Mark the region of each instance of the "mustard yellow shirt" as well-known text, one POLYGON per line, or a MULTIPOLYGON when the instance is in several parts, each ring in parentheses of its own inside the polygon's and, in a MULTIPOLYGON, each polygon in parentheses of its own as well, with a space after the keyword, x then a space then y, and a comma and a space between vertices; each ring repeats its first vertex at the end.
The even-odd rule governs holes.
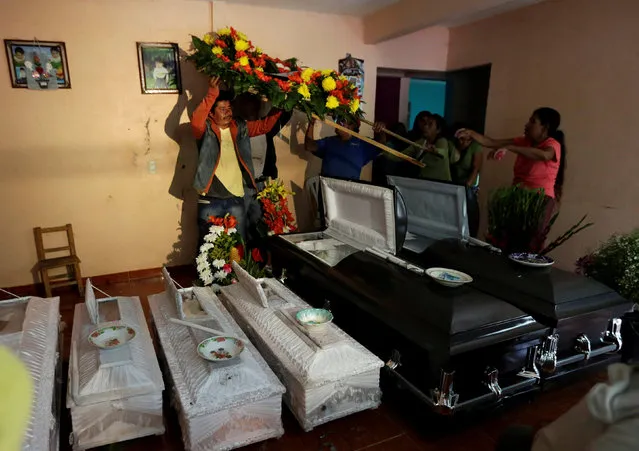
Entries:
MULTIPOLYGON (((11 352, 8 348, 0 346, 0 451, 19 451, 22 447, 25 432, 30 418, 33 386, 31 376, 22 361, 11 352)), ((41 432, 39 433, 48 433, 48 431, 41 432)))
POLYGON ((239 197, 244 197, 243 179, 241 171, 230 129, 230 128, 220 129, 221 140, 220 147, 220 156, 218 165, 216 170, 215 175, 228 191, 233 195, 239 197))

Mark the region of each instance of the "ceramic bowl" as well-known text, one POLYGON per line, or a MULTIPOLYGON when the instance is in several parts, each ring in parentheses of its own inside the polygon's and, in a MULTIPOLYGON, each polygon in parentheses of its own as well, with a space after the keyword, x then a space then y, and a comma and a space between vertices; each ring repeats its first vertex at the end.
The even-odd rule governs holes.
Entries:
POLYGON ((430 268, 426 270, 426 274, 434 280, 442 285, 449 287, 458 287, 465 284, 473 281, 472 277, 462 272, 450 269, 444 268, 430 268))
POLYGON ((136 331, 131 327, 124 325, 119 325, 115 326, 108 326, 99 328, 93 331, 89 336, 89 342, 98 348, 106 350, 120 347, 132 340, 136 335, 136 331))
POLYGON ((554 265, 554 261, 550 256, 541 255, 530 253, 514 253, 509 255, 509 259, 515 262, 525 266, 534 267, 548 267, 554 265))
POLYGON ((219 362, 231 360, 237 358, 243 351, 245 346, 241 340, 231 337, 216 336, 205 339, 198 345, 197 350, 199 356, 206 360, 214 362, 219 362))
POLYGON ((333 321, 333 316, 331 312, 325 309, 309 308, 298 311, 296 315, 296 320, 302 325, 306 327, 315 327, 327 324, 333 321))

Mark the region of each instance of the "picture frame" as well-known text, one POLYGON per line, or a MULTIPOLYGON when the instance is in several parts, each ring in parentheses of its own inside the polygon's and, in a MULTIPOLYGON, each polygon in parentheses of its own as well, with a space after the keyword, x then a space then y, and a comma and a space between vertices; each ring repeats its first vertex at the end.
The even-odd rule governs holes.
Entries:
POLYGON ((145 42, 137 42, 137 48, 139 69, 141 88, 142 94, 182 94, 182 84, 180 68, 179 46, 175 43, 145 42))
POLYGON ((28 88, 27 76, 31 76, 36 83, 31 82, 31 87, 36 86, 36 89, 71 89, 71 83, 65 43, 60 41, 41 41, 33 39, 29 40, 5 39, 4 41, 12 88, 28 88), (58 86, 50 86, 49 82, 55 80, 58 86))

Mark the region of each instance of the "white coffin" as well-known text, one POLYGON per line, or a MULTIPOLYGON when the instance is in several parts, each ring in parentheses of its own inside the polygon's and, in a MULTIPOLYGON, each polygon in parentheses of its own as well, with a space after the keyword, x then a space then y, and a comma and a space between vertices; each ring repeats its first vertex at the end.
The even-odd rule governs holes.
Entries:
POLYGON ((245 349, 238 358, 228 362, 215 363, 204 360, 196 352, 197 345, 212 334, 170 322, 171 318, 178 318, 174 297, 166 293, 149 296, 149 304, 172 383, 172 398, 179 417, 185 448, 190 451, 214 451, 229 450, 267 439, 281 436, 284 432, 281 420, 282 395, 286 390, 210 289, 197 287, 192 290, 208 317, 191 321, 197 324, 224 332, 241 339, 245 342, 245 349))
POLYGON ((377 407, 381 401, 381 391, 379 387, 379 376, 383 362, 332 323, 310 330, 299 325, 295 319, 296 312, 310 306, 275 279, 264 279, 259 282, 242 272, 241 268, 235 267, 241 282, 237 284, 223 287, 220 296, 228 309, 258 348, 264 357, 278 375, 286 387, 285 401, 304 429, 308 431, 318 425, 364 410, 377 407), (247 281, 247 277, 253 281, 253 286, 247 281))
POLYGON ((0 344, 13 350, 25 364, 31 374, 34 388, 31 417, 26 431, 22 449, 32 451, 58 450, 58 432, 59 422, 54 407, 55 371, 59 356, 58 349, 59 327, 59 297, 51 298, 26 297, 13 300, 0 301, 0 344))
POLYGON ((69 384, 67 392, 67 406, 71 411, 74 445, 75 449, 86 449, 145 436, 164 433, 162 410, 162 394, 164 383, 140 301, 138 297, 121 297, 96 300, 89 295, 86 304, 77 304, 75 308, 69 368, 69 384), (135 329, 136 337, 127 344, 112 350, 101 350, 90 344, 88 337, 96 328, 115 324, 125 324, 135 329), (96 324, 91 319, 97 319, 96 324))

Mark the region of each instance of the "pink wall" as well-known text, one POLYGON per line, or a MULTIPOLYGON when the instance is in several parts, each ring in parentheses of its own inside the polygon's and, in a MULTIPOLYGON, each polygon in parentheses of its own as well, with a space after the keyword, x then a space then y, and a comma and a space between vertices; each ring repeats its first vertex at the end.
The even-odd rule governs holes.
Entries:
MULTIPOLYGON (((365 100, 374 105, 376 66, 445 69, 448 38, 447 29, 420 32, 424 45, 415 50, 412 38, 375 46, 363 46, 361 23, 356 19, 261 8, 238 7, 216 2, 213 12, 209 2, 177 0, 170 1, 32 0, 4 0, 0 17, 1 38, 65 40, 73 89, 53 92, 36 92, 11 88, 4 49, 0 58, 0 137, 0 212, 0 287, 32 283, 31 270, 36 261, 32 227, 73 224, 85 276, 190 262, 195 250, 195 205, 191 185, 196 149, 190 134, 188 115, 203 96, 207 81, 183 63, 185 95, 141 95, 135 41, 170 41, 188 49, 189 34, 202 34, 212 29, 212 12, 217 26, 231 24, 245 31, 264 48, 275 55, 298 56, 308 64, 331 68, 347 52, 366 59, 368 77, 365 100), (150 161, 156 162, 157 172, 151 175, 148 169, 150 161)), ((299 153, 298 136, 290 144, 278 141, 282 178, 302 184, 310 156, 299 153)))
MULTIPOLYGON (((542 106, 552 106, 561 112, 569 150, 569 162, 561 214, 554 228, 555 233, 563 232, 586 212, 596 225, 555 251, 555 256, 563 267, 572 269, 575 259, 613 233, 627 231, 639 225, 639 205, 637 201, 639 156, 634 132, 639 122, 636 87, 639 70, 639 28, 635 25, 639 13, 639 2, 632 0, 554 0, 451 30, 448 63, 450 70, 492 62, 491 83, 488 104, 486 130, 488 134, 497 137, 515 136, 523 132, 523 126, 533 109, 542 106)), ((499 163, 487 161, 482 178, 483 198, 492 188, 511 183, 513 158, 499 163)))

